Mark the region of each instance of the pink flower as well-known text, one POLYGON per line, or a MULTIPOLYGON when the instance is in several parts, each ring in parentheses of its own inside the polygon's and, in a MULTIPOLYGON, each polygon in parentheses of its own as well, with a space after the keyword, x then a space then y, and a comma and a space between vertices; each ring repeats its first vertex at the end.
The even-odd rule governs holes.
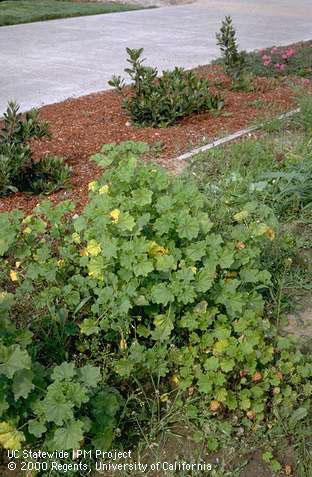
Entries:
POLYGON ((277 47, 273 47, 271 50, 271 54, 273 54, 277 52, 278 50, 278 48, 277 47))
POLYGON ((271 62, 271 56, 265 55, 262 56, 263 64, 264 66, 268 66, 271 62))
POLYGON ((280 71, 283 71, 285 68, 285 64, 276 63, 275 66, 276 69, 280 71))
POLYGON ((308 86, 309 84, 310 86, 310 80, 308 79, 304 79, 303 82, 303 84, 308 86))
POLYGON ((282 58, 286 60, 291 57, 295 55, 295 50, 292 48, 291 47, 287 48, 284 52, 283 51, 282 58))

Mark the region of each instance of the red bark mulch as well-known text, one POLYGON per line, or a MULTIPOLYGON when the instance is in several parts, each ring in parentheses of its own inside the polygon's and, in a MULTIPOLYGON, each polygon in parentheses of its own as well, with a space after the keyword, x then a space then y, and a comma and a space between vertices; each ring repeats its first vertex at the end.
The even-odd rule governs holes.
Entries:
MULTIPOLYGON (((249 93, 230 91, 227 87, 227 80, 215 66, 197 68, 198 73, 214 81, 222 79, 223 83, 221 92, 225 99, 225 107, 219 114, 209 112, 191 116, 182 120, 176 125, 165 129, 139 128, 132 125, 126 113, 121 106, 121 100, 115 91, 106 91, 42 107, 40 111, 40 117, 49 122, 52 135, 51 139, 36 140, 31 147, 37 160, 48 154, 62 155, 73 170, 71 188, 53 193, 49 197, 54 203, 69 198, 77 203, 77 211, 81 210, 88 198, 88 184, 103 172, 88 157, 98 151, 103 144, 128 140, 140 140, 150 144, 161 143, 161 152, 153 160, 170 169, 174 169, 176 156, 194 147, 249 125, 258 117, 269 114, 290 110, 294 105, 294 94, 288 83, 262 78, 257 79, 257 90, 249 93), (259 109, 259 104, 264 106, 259 109)), ((17 208, 29 213, 42 197, 17 193, 0 198, 0 212, 7 211, 17 208)))

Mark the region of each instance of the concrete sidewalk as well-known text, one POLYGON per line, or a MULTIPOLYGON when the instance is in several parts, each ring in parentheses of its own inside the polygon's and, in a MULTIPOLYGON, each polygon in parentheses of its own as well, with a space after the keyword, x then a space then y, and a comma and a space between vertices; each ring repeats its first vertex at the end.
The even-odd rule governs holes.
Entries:
POLYGON ((312 35, 312 9, 311 0, 275 0, 263 2, 258 0, 200 0, 195 4, 137 11, 74 18, 5 27, 0 27, 0 116, 4 110, 8 100, 15 99, 21 106, 23 110, 33 107, 60 101, 69 97, 82 95, 108 88, 107 81, 115 74, 123 74, 123 70, 126 65, 125 47, 144 47, 148 63, 157 66, 160 70, 176 66, 193 67, 199 64, 207 64, 219 54, 215 39, 215 32, 219 30, 221 20, 227 14, 231 15, 237 30, 241 48, 249 50, 311 39, 312 35))

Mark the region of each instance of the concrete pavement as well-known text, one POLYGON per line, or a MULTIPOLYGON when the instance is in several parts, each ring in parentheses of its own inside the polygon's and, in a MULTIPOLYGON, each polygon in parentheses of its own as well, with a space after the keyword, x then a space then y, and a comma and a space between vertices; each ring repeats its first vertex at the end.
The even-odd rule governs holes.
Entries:
POLYGON ((214 33, 219 30, 221 20, 227 14, 231 15, 237 30, 241 48, 248 50, 311 39, 312 35, 312 7, 311 0, 275 0, 268 1, 258 0, 200 0, 195 4, 154 9, 65 19, 4 27, 0 27, 0 115, 5 108, 8 100, 15 99, 21 106, 23 110, 33 107, 60 101, 69 97, 82 95, 108 88, 107 81, 115 74, 123 74, 123 70, 126 65, 125 47, 144 47, 148 63, 157 66, 160 70, 176 66, 193 67, 199 64, 206 64, 219 55, 214 33))

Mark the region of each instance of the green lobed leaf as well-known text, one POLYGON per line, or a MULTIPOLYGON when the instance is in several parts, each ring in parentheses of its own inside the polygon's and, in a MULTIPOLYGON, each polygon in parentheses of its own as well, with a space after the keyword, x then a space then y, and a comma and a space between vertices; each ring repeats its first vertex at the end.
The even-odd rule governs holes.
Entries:
POLYGON ((154 318, 154 322, 155 328, 151 333, 151 335, 154 340, 161 341, 168 339, 174 327, 173 322, 171 318, 169 313, 165 315, 158 315, 154 318))
POLYGON ((47 430, 47 428, 45 424, 38 420, 34 419, 29 421, 28 422, 28 428, 29 432, 35 436, 35 437, 40 438, 47 430))
POLYGON ((86 365, 83 367, 78 369, 77 372, 78 377, 83 384, 88 387, 97 387, 95 386, 99 383, 101 376, 101 372, 99 367, 95 367, 91 365, 86 365))
POLYGON ((15 373, 13 379, 12 388, 14 395, 15 400, 18 400, 21 396, 25 399, 27 398, 30 392, 34 389, 33 378, 33 372, 30 370, 23 369, 25 370, 20 370, 15 373))
POLYGON ((172 293, 165 284, 161 283, 162 284, 155 285, 152 287, 151 292, 151 297, 153 302, 156 303, 166 305, 174 300, 174 297, 172 293))
POLYGON ((61 450, 78 449, 81 447, 81 443, 83 439, 83 422, 79 420, 75 421, 71 421, 65 426, 56 430, 54 434, 53 441, 53 445, 56 450, 61 450))
POLYGON ((21 349, 19 345, 11 345, 10 347, 0 346, 0 374, 3 374, 9 378, 12 378, 16 372, 24 369, 29 370, 31 367, 31 359, 27 351, 21 349))
POLYGON ((93 334, 98 334, 100 330, 99 326, 97 324, 97 320, 90 318, 88 319, 84 319, 82 323, 80 324, 79 325, 81 333, 87 335, 85 336, 90 336, 93 334))
POLYGON ((61 366, 56 366, 53 370, 51 378, 56 381, 68 380, 74 377, 75 373, 75 368, 74 363, 70 362, 71 363, 65 362, 60 365, 61 366))

